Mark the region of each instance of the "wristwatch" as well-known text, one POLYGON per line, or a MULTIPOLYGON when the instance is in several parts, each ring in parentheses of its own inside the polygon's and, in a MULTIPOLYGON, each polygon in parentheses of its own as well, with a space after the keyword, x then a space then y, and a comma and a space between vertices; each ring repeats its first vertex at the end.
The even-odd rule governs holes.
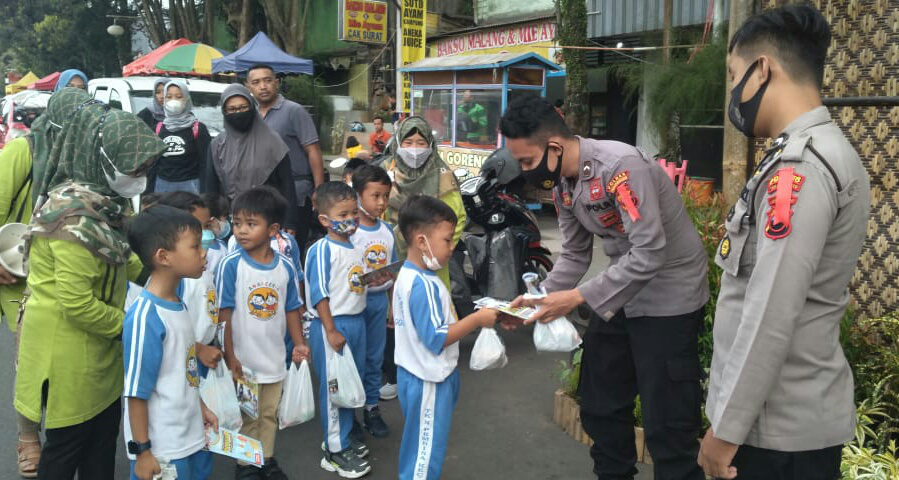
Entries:
POLYGON ((139 455, 142 453, 151 449, 151 443, 149 440, 143 443, 139 443, 132 441, 127 441, 127 449, 129 454, 134 455, 139 455))

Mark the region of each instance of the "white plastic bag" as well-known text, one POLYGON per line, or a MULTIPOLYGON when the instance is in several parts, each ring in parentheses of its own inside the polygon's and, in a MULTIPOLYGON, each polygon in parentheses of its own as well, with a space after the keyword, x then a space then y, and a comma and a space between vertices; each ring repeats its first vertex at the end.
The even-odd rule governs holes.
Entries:
POLYGON ((560 317, 550 322, 546 323, 537 322, 534 328, 533 337, 536 349, 539 351, 562 352, 569 352, 578 347, 581 343, 581 339, 574 325, 566 317, 560 317))
POLYGON ((206 378, 201 381, 199 392, 201 397, 207 408, 211 410, 217 416, 220 427, 232 430, 239 430, 242 425, 241 414, 231 373, 225 365, 224 361, 220 361, 218 365, 214 370, 210 370, 206 378))
POLYGON ((314 394, 308 362, 304 359, 298 367, 295 363, 291 364, 283 384, 281 401, 278 413, 279 429, 283 429, 306 422, 312 419, 315 413, 314 394))
POLYGON ((342 354, 336 352, 327 341, 327 337, 323 332, 327 361, 327 375, 329 398, 332 404, 341 408, 359 408, 365 405, 366 397, 365 390, 355 364, 353 355, 348 344, 344 345, 342 354))
POLYGON ((505 366, 508 362, 505 352, 505 346, 494 328, 482 328, 476 340, 471 354, 470 363, 470 369, 476 371, 501 368, 505 366))

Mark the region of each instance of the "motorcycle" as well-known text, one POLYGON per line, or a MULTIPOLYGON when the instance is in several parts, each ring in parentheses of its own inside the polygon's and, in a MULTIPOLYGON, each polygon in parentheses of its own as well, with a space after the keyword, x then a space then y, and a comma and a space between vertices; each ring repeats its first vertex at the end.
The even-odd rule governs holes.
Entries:
MULTIPOLYGON (((469 221, 462 239, 455 248, 450 268, 453 300, 460 318, 473 311, 473 297, 486 296, 511 301, 525 290, 522 273, 533 272, 542 280, 553 267, 550 251, 542 244, 540 230, 535 216, 516 192, 524 185, 519 164, 504 148, 492 153, 483 163, 480 175, 462 180, 460 186, 461 196, 469 221)), ((458 179, 467 175, 467 170, 461 169, 455 172, 458 179)))

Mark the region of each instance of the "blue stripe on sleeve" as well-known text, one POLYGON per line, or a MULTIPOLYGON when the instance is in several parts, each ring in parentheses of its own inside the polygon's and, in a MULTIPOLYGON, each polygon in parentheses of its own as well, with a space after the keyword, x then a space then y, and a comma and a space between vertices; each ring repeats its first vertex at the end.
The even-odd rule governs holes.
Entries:
POLYGON ((448 331, 448 326, 443 314, 443 310, 439 295, 432 283, 418 274, 413 282, 409 295, 409 309, 411 320, 420 339, 427 349, 436 355, 442 352, 448 331))
POLYGON ((240 253, 236 252, 223 259, 218 269, 216 277, 216 297, 219 304, 219 309, 231 308, 235 308, 235 289, 237 270, 240 259, 240 253))
POLYGON ((330 249, 327 241, 323 239, 314 244, 307 254, 306 279, 306 287, 308 290, 311 303, 309 307, 313 308, 324 299, 330 298, 329 286, 331 261, 330 249))
POLYGON ((298 282, 299 276, 290 259, 282 256, 282 262, 288 273, 288 279, 286 293, 287 300, 285 304, 285 312, 288 312, 298 310, 303 305, 303 301, 299 295, 299 287, 298 282))
POLYGON ((126 375, 123 396, 148 399, 155 388, 162 360, 163 350, 163 341, 165 337, 165 326, 158 316, 154 303, 146 298, 140 298, 128 313, 123 324, 124 356, 126 375))

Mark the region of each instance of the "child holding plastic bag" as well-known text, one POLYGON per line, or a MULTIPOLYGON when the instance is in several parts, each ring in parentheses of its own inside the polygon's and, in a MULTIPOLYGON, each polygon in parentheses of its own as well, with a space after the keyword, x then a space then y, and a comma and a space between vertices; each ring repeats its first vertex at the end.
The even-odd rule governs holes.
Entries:
POLYGON ((399 459, 399 476, 401 480, 416 478, 436 479, 440 477, 448 443, 452 412, 459 395, 459 376, 457 366, 459 352, 458 341, 479 327, 492 328, 499 317, 496 310, 484 308, 458 321, 448 291, 435 272, 450 260, 453 249, 453 234, 457 219, 452 209, 439 199, 417 195, 409 198, 399 212, 399 228, 408 246, 408 257, 394 285, 393 306, 396 341, 396 356, 399 397, 405 421, 399 459), (421 415, 426 410, 431 415, 421 415))
POLYGON ((146 210, 133 219, 129 228, 129 243, 144 264, 150 267, 152 274, 145 288, 125 315, 122 335, 125 371, 124 392, 124 427, 132 479, 149 480, 159 473, 166 461, 176 469, 180 478, 207 479, 211 473, 212 455, 204 449, 206 441, 204 424, 218 430, 218 419, 201 401, 198 390, 199 378, 193 322, 176 290, 183 278, 198 278, 202 274, 206 259, 204 250, 200 248, 201 224, 189 214, 168 206, 156 206, 146 210))
POLYGON ((314 364, 319 382, 319 396, 324 440, 323 445, 324 455, 320 463, 321 468, 347 478, 358 478, 370 472, 371 466, 364 458, 370 452, 365 444, 351 437, 355 409, 364 405, 366 396, 359 376, 365 373, 366 332, 363 312, 366 306, 366 289, 360 278, 364 274, 363 251, 353 247, 349 237, 357 230, 359 212, 356 193, 352 188, 342 182, 326 182, 316 189, 316 199, 320 224, 328 230, 328 235, 312 245, 307 253, 305 266, 307 303, 315 318, 311 323, 309 339, 315 360, 314 364), (355 366, 355 377, 349 362, 351 357, 355 366))
POLYGON ((288 332, 293 341, 292 360, 296 363, 308 358, 309 350, 303 337, 300 313, 302 302, 298 294, 298 275, 291 261, 271 248, 270 239, 280 228, 280 224, 287 211, 287 202, 276 189, 268 187, 258 187, 244 192, 235 199, 232 206, 233 233, 242 248, 223 258, 216 275, 217 294, 220 320, 225 323, 224 348, 224 360, 235 377, 244 378, 244 365, 255 374, 258 385, 257 400, 258 414, 257 419, 245 414, 240 433, 259 440, 263 445, 264 463, 262 470, 239 461, 234 478, 245 479, 262 477, 269 479, 286 480, 287 478, 273 457, 278 423, 278 410, 281 398, 287 353, 285 338, 288 332))
POLYGON ((279 429, 283 429, 309 421, 314 417, 314 395, 308 361, 304 360, 299 365, 292 363, 283 384, 283 394, 278 414, 279 422, 279 429))

